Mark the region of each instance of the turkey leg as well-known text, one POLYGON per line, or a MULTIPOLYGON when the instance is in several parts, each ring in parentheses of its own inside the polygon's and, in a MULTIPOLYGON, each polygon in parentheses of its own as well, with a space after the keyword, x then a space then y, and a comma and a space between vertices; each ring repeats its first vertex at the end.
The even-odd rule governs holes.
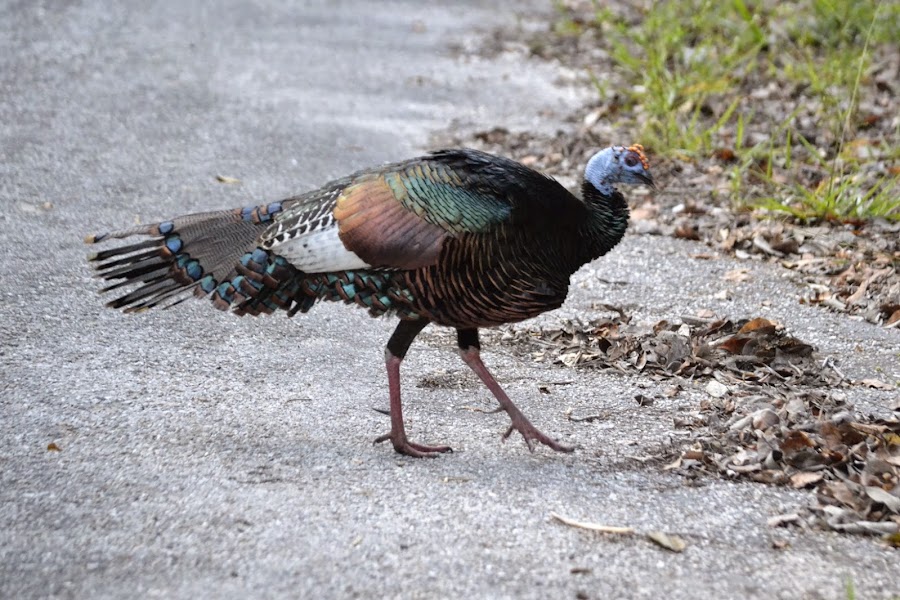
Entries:
POLYGON ((480 346, 477 329, 457 329, 458 344, 460 355, 466 364, 474 371, 493 394, 499 403, 501 408, 508 414, 512 423, 502 437, 505 441, 514 430, 518 431, 523 437, 530 450, 534 452, 534 442, 536 441, 547 446, 556 451, 565 452, 572 452, 575 448, 563 445, 553 440, 537 429, 513 403, 489 371, 480 358, 480 346))
POLYGON ((414 443, 409 441, 406 436, 402 413, 400 383, 400 365, 411 343, 421 330, 430 322, 424 318, 416 320, 401 320, 388 342, 385 351, 385 357, 389 388, 391 427, 390 432, 375 439, 374 443, 390 440, 396 452, 418 458, 426 457, 431 458, 436 457, 438 453, 451 452, 451 448, 447 446, 431 446, 414 443))

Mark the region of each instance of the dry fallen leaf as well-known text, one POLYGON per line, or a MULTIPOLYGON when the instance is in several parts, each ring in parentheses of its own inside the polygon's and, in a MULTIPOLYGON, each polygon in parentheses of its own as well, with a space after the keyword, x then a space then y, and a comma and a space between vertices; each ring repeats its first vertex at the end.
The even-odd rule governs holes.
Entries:
POLYGON ((750 339, 749 337, 737 335, 733 335, 718 346, 718 347, 732 354, 742 354, 744 347, 750 339))
POLYGON ((889 383, 884 382, 877 379, 872 378, 868 379, 864 379, 858 382, 860 384, 867 387, 876 389, 891 390, 895 389, 895 386, 889 383))
POLYGON ((682 456, 679 455, 670 463, 666 465, 661 468, 663 471, 679 469, 682 465, 682 456))
POLYGON ((768 334, 775 333, 777 327, 775 323, 763 318, 755 318, 743 325, 738 332, 740 334, 756 333, 761 334, 768 334))
POLYGON ((717 159, 723 162, 733 162, 737 160, 736 154, 733 149, 727 148, 719 148, 713 152, 713 156, 717 159))
POLYGON ((702 450, 687 450, 682 454, 681 459, 687 460, 702 461, 706 459, 706 456, 702 450))
POLYGON ((764 408, 751 415, 751 425, 754 430, 764 431, 780 423, 780 418, 776 412, 770 408, 764 408))
POLYGON ((575 422, 591 422, 608 418, 609 414, 591 414, 583 416, 573 416, 571 411, 567 411, 566 415, 568 420, 575 422))
POLYGON ((674 231, 673 236, 677 238, 696 241, 700 239, 698 231, 695 225, 685 223, 678 226, 674 231))
POLYGON ((900 323, 900 309, 896 309, 898 310, 893 311, 890 316, 885 323, 885 326, 890 327, 897 323, 900 323))
POLYGON ((776 515, 767 519, 767 525, 770 527, 779 527, 799 522, 800 518, 800 514, 795 513, 776 515))
POLYGON ((743 282, 751 279, 749 269, 735 269, 733 270, 727 271, 723 277, 726 281, 737 282, 743 282))
POLYGON ((795 430, 789 433, 785 437, 781 444, 781 451, 786 454, 796 453, 807 448, 815 446, 814 442, 810 438, 807 434, 801 431, 795 430))
POLYGON ((57 452, 61 451, 61 449, 56 443, 52 442, 50 443, 49 443, 47 447, 47 451, 57 452))
POLYGON ((231 177, 222 175, 216 175, 216 181, 227 184, 237 184, 241 183, 241 180, 236 178, 231 177))
POLYGON ((873 486, 869 486, 864 489, 869 498, 886 506, 890 510, 896 514, 900 514, 900 497, 895 496, 880 487, 873 486))
POLYGON ((819 482, 824 478, 824 471, 818 471, 810 472, 806 471, 801 471, 796 473, 790 477, 790 485, 796 489, 804 488, 819 482))
POLYGON ((677 536, 664 533, 665 532, 654 531, 647 533, 646 537, 653 542, 662 547, 673 552, 680 553, 686 548, 686 542, 677 536))
POLYGON ((654 398, 643 394, 637 394, 634 398, 639 406, 652 406, 654 403, 654 398))

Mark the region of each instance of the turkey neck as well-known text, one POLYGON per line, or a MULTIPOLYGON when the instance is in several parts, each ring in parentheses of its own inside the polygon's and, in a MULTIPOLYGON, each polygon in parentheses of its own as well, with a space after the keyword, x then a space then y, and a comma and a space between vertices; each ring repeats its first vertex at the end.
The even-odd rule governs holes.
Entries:
POLYGON ((580 227, 584 263, 589 262, 605 254, 615 246, 623 237, 628 224, 629 210, 623 195, 617 190, 613 189, 612 194, 603 194, 587 181, 582 182, 582 197, 589 214, 588 218, 580 227))

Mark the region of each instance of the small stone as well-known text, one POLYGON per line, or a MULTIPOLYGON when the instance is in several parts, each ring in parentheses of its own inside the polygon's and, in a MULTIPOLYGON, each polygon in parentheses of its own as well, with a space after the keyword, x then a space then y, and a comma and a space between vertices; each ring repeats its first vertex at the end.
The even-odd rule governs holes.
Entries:
POLYGON ((721 398, 725 396, 729 391, 727 387, 723 384, 715 380, 711 380, 707 385, 705 389, 708 394, 716 398, 721 398))

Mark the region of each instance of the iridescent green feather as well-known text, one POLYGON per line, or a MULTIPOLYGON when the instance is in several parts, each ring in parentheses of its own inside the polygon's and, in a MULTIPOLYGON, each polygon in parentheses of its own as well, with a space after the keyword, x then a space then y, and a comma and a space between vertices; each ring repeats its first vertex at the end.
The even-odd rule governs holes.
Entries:
POLYGON ((395 195, 404 207, 422 217, 426 221, 453 233, 483 232, 508 219, 511 209, 510 204, 494 194, 482 193, 477 189, 460 185, 460 178, 451 170, 439 164, 419 164, 397 172, 386 174, 385 179, 395 195))

